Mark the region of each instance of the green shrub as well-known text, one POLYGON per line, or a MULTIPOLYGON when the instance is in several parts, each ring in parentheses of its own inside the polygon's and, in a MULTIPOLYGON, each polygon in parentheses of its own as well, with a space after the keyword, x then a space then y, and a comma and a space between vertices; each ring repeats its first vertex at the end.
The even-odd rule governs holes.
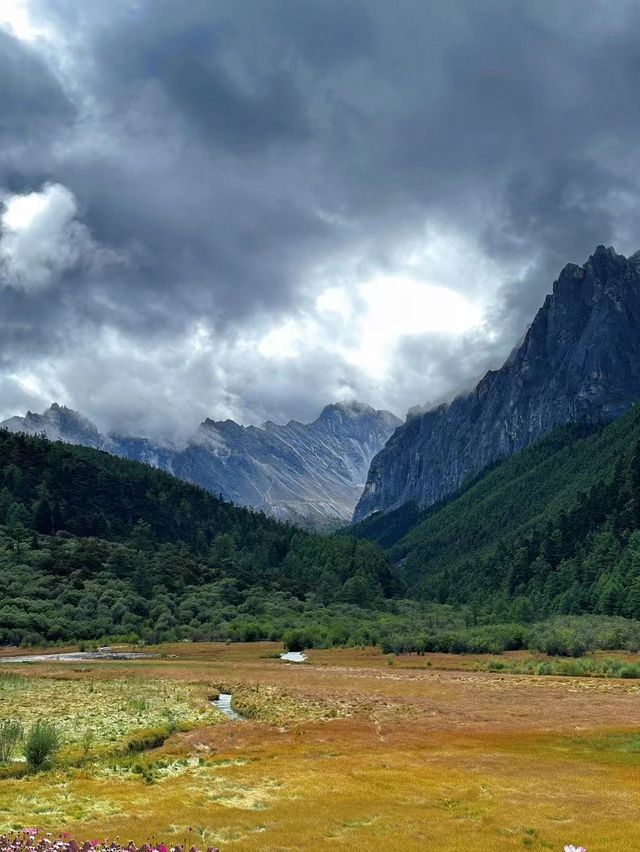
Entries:
POLYGON ((321 647, 325 644, 324 638, 318 631, 307 628, 300 628, 298 629, 291 629, 285 632, 282 639, 284 645, 288 652, 301 652, 307 649, 321 647))
POLYGON ((559 673, 565 676, 576 677, 584 677, 589 675, 591 671, 590 667, 580 660, 568 660, 558 664, 559 673))
POLYGON ((627 678, 631 679, 640 678, 640 666, 637 664, 631 664, 623 667, 620 671, 619 676, 622 678, 627 678))
POLYGON ((17 720, 5 719, 0 722, 0 763, 5 763, 9 761, 13 755, 18 742, 22 740, 24 734, 22 725, 17 720))
POLYGON ((167 721, 167 731, 170 736, 178 730, 178 720, 176 715, 174 711, 168 707, 163 710, 163 714, 167 721))
POLYGON ((539 650, 551 656, 572 657, 581 657, 589 650, 589 646, 587 642, 573 630, 566 628, 552 628, 536 639, 534 646, 539 650))
POLYGON ((305 650, 306 644, 301 632, 292 630, 284 634, 283 642, 287 650, 291 652, 301 652, 305 650))
POLYGON ((48 766, 59 749, 61 744, 60 732, 54 723, 46 720, 38 720, 30 729, 26 737, 24 753, 29 767, 34 770, 38 770, 48 766))
POLYGON ((83 753, 85 758, 89 756, 95 742, 95 732, 91 729, 86 729, 82 736, 81 742, 83 753))

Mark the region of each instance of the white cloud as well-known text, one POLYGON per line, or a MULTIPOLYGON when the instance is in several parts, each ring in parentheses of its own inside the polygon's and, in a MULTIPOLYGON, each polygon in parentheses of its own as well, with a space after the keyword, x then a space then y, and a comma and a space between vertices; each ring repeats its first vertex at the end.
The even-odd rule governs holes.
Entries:
POLYGON ((93 239, 87 227, 76 219, 78 207, 74 194, 60 183, 44 184, 40 191, 27 194, 9 194, 4 197, 4 210, 0 218, 0 284, 29 293, 37 293, 47 288, 64 274, 82 265, 94 267, 123 258, 117 253, 100 247, 93 239))
MULTIPOLYGON (((359 372, 367 385, 372 381, 380 383, 394 380, 390 374, 395 354, 408 338, 425 337, 458 340, 483 326, 488 305, 487 292, 495 287, 497 270, 484 268, 478 260, 478 254, 459 237, 431 231, 420 244, 398 247, 397 254, 387 259, 388 272, 358 269, 357 262, 348 275, 343 267, 338 282, 321 288, 311 307, 267 330, 257 343, 258 351, 263 358, 282 363, 322 352, 333 355, 359 372)), ((331 280, 331 272, 324 270, 327 282, 331 280)))
MULTIPOLYGON (((449 241, 425 239, 420 252, 417 247, 365 268, 358 253, 350 262, 314 269, 304 308, 282 314, 278 322, 268 319, 257 328, 238 327, 233 334, 220 334, 206 316, 191 324, 179 334, 142 339, 111 324, 75 333, 72 346, 52 359, 26 362, 13 376, 23 392, 42 400, 40 408, 58 400, 90 416, 102 430, 111 429, 180 441, 193 434, 199 421, 209 416, 219 420, 229 417, 246 424, 265 420, 310 419, 329 401, 354 397, 402 415, 413 404, 442 396, 499 362, 502 353, 484 345, 491 338, 486 319, 491 308, 490 287, 508 273, 483 263, 473 246, 451 237, 449 241)), ((29 229, 34 217, 40 215, 41 193, 36 200, 12 205, 8 223, 29 229)), ((5 417, 17 412, 7 405, 2 413, 5 417)))
POLYGON ((291 318, 266 333, 259 342, 258 351, 266 358, 285 360, 298 357, 305 351, 322 347, 334 352, 372 377, 384 378, 392 352, 403 337, 432 333, 443 335, 460 336, 479 324, 483 318, 480 306, 451 289, 427 283, 405 275, 389 275, 374 278, 357 286, 352 292, 334 287, 322 292, 316 299, 314 313, 297 319, 291 318))
POLYGON ((36 25, 29 13, 27 3, 22 0, 3 0, 0 4, 0 27, 6 27, 18 38, 25 41, 32 41, 43 35, 46 31, 40 26, 36 25))
POLYGON ((482 312, 478 305, 451 289, 428 283, 406 275, 385 275, 364 283, 359 288, 365 308, 360 320, 359 338, 354 348, 347 356, 348 360, 373 376, 382 379, 386 376, 393 351, 402 337, 433 333, 458 337, 480 323, 482 312))

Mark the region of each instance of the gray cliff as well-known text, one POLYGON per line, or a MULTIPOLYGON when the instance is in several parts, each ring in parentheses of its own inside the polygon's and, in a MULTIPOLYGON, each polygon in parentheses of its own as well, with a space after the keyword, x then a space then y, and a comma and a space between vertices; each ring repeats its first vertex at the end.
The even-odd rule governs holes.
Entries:
POLYGON ((173 470, 180 478, 194 482, 239 504, 255 507, 277 517, 318 527, 348 522, 364 486, 371 461, 401 421, 389 412, 376 410, 356 402, 327 405, 316 420, 309 424, 292 421, 283 426, 268 422, 259 427, 243 427, 232 421, 216 422, 206 419, 184 450, 174 461, 173 470))
POLYGON ((523 341, 499 370, 488 372, 470 394, 407 420, 394 434, 372 463, 365 488, 352 520, 357 522, 376 512, 387 512, 411 501, 425 508, 455 491, 464 480, 500 458, 518 452, 558 426, 571 422, 597 423, 609 421, 619 416, 640 398, 640 251, 628 259, 601 245, 582 267, 571 263, 564 268, 531 325, 523 341))

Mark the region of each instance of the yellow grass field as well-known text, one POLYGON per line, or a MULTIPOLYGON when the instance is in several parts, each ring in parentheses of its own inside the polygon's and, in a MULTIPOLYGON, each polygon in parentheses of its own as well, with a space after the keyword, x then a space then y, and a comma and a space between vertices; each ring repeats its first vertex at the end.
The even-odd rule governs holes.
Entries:
POLYGON ((54 769, 29 776, 18 761, 0 768, 0 831, 35 825, 56 834, 69 830, 74 836, 218 846, 223 850, 466 850, 561 849, 567 843, 586 846, 588 851, 640 849, 640 681, 532 676, 476 671, 487 658, 434 655, 387 658, 375 649, 311 651, 305 664, 285 664, 274 656, 281 647, 267 643, 247 645, 183 644, 154 649, 160 656, 146 660, 0 664, 0 718, 18 718, 27 726, 39 717, 56 720, 65 738, 54 769), (235 709, 250 718, 231 722, 209 703, 220 691, 233 693, 235 709))

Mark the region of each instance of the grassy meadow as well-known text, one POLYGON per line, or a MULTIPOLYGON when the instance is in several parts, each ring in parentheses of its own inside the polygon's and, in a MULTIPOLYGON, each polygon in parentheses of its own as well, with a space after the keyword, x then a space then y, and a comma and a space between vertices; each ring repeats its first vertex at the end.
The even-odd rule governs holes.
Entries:
POLYGON ((0 664, 0 717, 20 720, 26 728, 40 717, 56 722, 64 741, 51 769, 30 774, 19 757, 0 767, 0 832, 30 826, 79 837, 194 844, 241 850, 319 849, 452 850, 562 849, 565 843, 583 844, 591 852, 637 847, 640 800, 640 679, 610 676, 639 661, 635 654, 595 656, 585 678, 555 674, 555 661, 521 652, 506 653, 495 671, 495 657, 436 654, 391 656, 374 649, 313 650, 305 664, 285 664, 275 656, 282 646, 271 643, 233 644, 181 644, 160 646, 155 659, 0 664), (221 692, 229 692, 245 721, 231 722, 210 703, 221 692))

